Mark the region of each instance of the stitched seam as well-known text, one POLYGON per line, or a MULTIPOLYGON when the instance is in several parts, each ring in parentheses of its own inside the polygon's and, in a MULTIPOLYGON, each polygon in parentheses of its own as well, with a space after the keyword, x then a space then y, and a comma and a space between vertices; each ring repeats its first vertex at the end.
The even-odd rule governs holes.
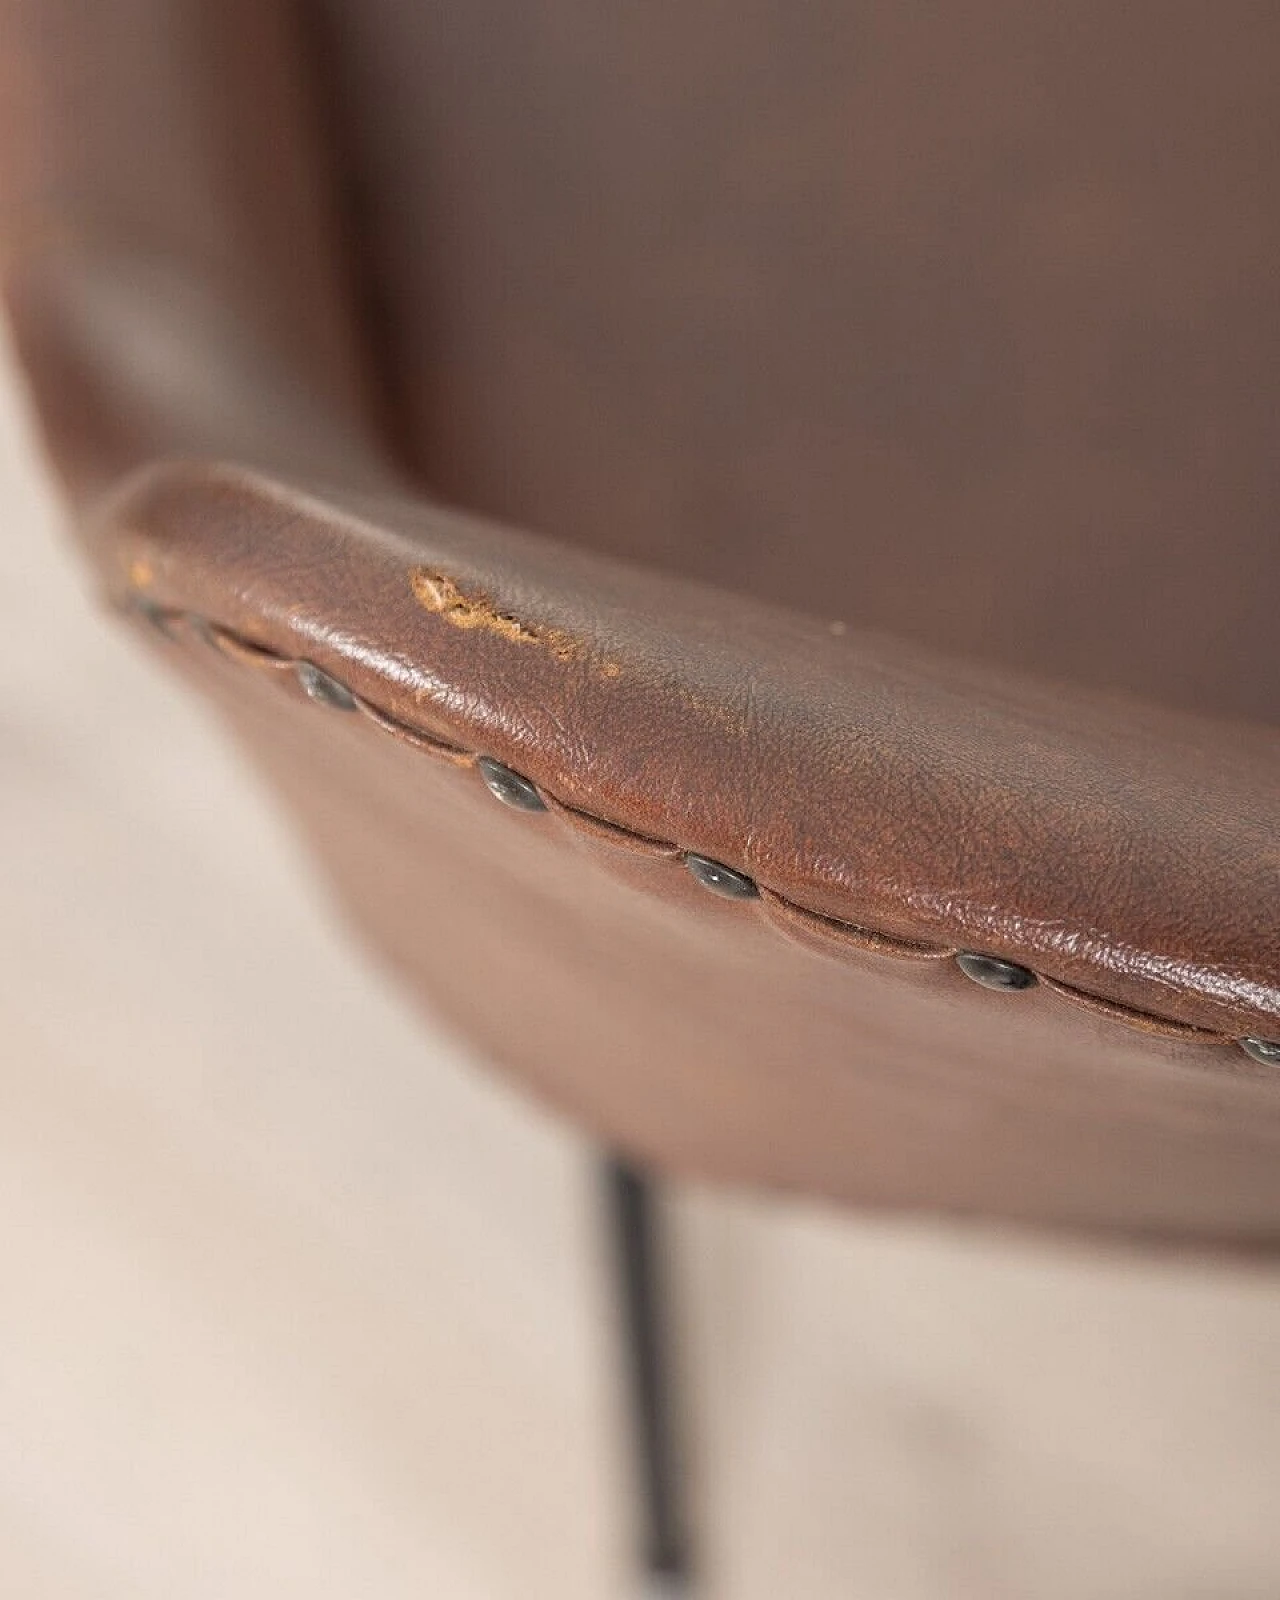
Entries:
MULTIPOLYGON (((793 938, 799 929, 813 932, 837 950, 842 946, 897 959, 942 961, 959 953, 956 947, 910 940, 858 926, 803 906, 767 886, 756 884, 760 902, 774 928, 793 938)), ((123 608, 139 614, 174 643, 178 640, 174 628, 186 627, 228 660, 261 671, 296 673, 298 667, 315 667, 304 657, 290 657, 254 642, 233 629, 181 608, 161 605, 136 592, 125 598, 123 608)), ((1035 971, 1037 982, 1069 1003, 1151 1034, 1209 1044, 1243 1045, 1240 1037, 1148 1013, 1035 971)), ((690 853, 683 846, 649 836, 565 802, 538 785, 536 789, 550 811, 589 836, 656 858, 681 859, 690 853)), ((381 730, 419 750, 458 767, 473 767, 485 752, 474 751, 405 724, 333 679, 352 701, 352 708, 381 730)))

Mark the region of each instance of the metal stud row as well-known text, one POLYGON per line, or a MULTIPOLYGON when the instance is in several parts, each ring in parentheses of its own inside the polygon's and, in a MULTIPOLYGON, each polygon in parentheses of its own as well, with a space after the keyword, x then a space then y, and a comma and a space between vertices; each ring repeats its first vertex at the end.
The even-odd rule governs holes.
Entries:
MULTIPOLYGON (((967 978, 985 988, 1007 992, 1028 991, 1040 982, 1036 974, 1026 966, 984 953, 964 950, 954 953, 955 965, 967 978)), ((289 662, 268 652, 261 652, 272 666, 291 666, 300 687, 311 700, 327 708, 348 713, 364 709, 379 719, 347 686, 306 659, 289 662)), ((474 762, 489 792, 502 804, 527 812, 546 812, 548 807, 534 782, 495 758, 481 754, 474 762)), ((712 892, 730 900, 758 899, 760 890, 753 878, 719 861, 688 850, 679 857, 697 882, 712 892)), ((174 624, 185 622, 216 647, 218 635, 233 641, 236 637, 223 628, 215 632, 204 619, 159 605, 144 595, 133 594, 127 603, 141 618, 169 640, 175 639, 174 624)), ((1234 1041, 1243 1052, 1263 1066, 1280 1068, 1280 1042, 1249 1035, 1234 1041)))

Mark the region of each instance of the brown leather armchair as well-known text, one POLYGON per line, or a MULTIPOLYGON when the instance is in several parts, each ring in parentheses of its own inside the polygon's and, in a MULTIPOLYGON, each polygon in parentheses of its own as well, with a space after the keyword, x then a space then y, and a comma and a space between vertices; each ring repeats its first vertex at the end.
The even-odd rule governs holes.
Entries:
MULTIPOLYGON (((561 1, 255 0, 4 0, 4 294, 21 355, 100 585, 172 665, 213 697, 288 802, 354 923, 421 996, 534 1091, 647 1164, 871 1205, 922 1208, 1227 1246, 1272 1246, 1280 1233, 1280 713, 1278 492, 1280 16, 1256 5, 987 3, 927 12, 894 3, 610 8, 561 1)), ((618 1190, 634 1234, 637 1190, 618 1190)))

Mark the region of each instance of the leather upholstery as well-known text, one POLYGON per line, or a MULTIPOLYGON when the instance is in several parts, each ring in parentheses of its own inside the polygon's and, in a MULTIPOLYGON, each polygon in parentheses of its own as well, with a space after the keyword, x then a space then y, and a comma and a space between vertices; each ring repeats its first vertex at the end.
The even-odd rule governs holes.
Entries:
POLYGON ((24 137, 6 150, 6 297, 50 439, 108 596, 156 623, 155 643, 218 699, 287 798, 353 916, 414 987, 535 1088, 626 1147, 683 1169, 883 1203, 1246 1242, 1271 1241, 1280 1223, 1280 1080, 1231 1041, 1280 1036, 1280 744, 1272 616, 1280 560, 1271 530, 1277 321, 1267 253, 1278 219, 1264 162, 1240 159, 1269 129, 1276 29, 1256 11, 1112 10, 991 7, 966 25, 877 6, 726 19, 709 3, 668 22, 604 21, 566 5, 317 8, 295 29, 283 7, 130 4, 144 52, 85 4, 12 8, 22 45, 6 64, 24 137), (972 948, 1030 966, 1043 982, 1017 995, 976 989, 949 957, 972 948), (501 810, 471 768, 486 753, 535 780, 548 814, 501 810), (693 850, 751 875, 757 899, 717 900, 680 864, 693 850), (354 694, 357 716, 303 700, 292 663, 312 661, 354 694), (425 500, 423 488, 542 530, 524 534, 425 500))

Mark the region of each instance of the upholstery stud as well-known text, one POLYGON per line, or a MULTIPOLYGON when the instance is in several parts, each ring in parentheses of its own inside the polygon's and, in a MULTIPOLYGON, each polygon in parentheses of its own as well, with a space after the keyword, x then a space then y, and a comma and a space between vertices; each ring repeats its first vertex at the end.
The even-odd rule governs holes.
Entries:
POLYGON ((130 599, 129 603, 136 614, 152 628, 166 638, 173 639, 172 614, 154 601, 143 595, 135 594, 130 599))
POLYGON ((1256 1037, 1244 1037, 1239 1042, 1241 1048, 1253 1059, 1263 1065, 1280 1068, 1280 1042, 1266 1040, 1256 1037))
POLYGON ((503 803, 514 808, 532 812, 546 811, 546 805, 532 781, 489 756, 480 756, 477 761, 477 766, 486 785, 492 795, 503 803))
POLYGON ((1027 968, 1018 964, 975 952, 963 951, 956 955, 955 960, 961 971, 974 982, 991 989, 1007 991, 1023 990, 1034 986, 1038 981, 1035 974, 1027 968))
POLYGON ((349 689, 310 662, 300 661, 295 664, 294 672, 299 683, 309 698, 318 703, 331 708, 344 711, 353 711, 357 709, 357 701, 349 689))
POLYGON ((758 893, 757 886, 751 878, 713 859, 694 853, 686 853, 683 860, 689 871, 700 884, 725 898, 736 899, 754 898, 758 893))

